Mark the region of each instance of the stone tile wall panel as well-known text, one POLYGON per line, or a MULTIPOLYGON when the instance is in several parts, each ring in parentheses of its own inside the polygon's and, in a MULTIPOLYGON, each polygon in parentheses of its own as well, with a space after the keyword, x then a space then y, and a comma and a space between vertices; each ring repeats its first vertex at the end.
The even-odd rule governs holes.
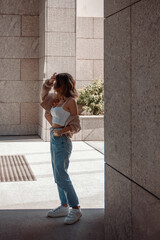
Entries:
POLYGON ((83 140, 103 140, 104 133, 104 129, 103 127, 104 121, 103 117, 98 117, 100 116, 95 117, 94 121, 90 120, 92 119, 92 115, 91 118, 91 119, 88 117, 82 119, 83 123, 82 136, 83 140), (96 129, 95 127, 96 125, 96 129))
POLYGON ((102 18, 94 18, 94 38, 102 38, 103 40, 104 36, 104 26, 103 28, 104 23, 104 19, 102 18))
POLYGON ((131 4, 130 0, 112 1, 114 0, 104 0, 104 17, 106 17, 119 11, 123 9, 124 8, 125 8, 131 4))
POLYGON ((39 58, 44 58, 45 57, 45 53, 46 47, 47 38, 45 38, 45 35, 41 35, 39 38, 39 58))
POLYGON ((40 105, 39 103, 38 110, 39 123, 39 127, 40 126, 45 129, 47 128, 46 125, 46 120, 44 116, 45 112, 45 111, 40 105))
POLYGON ((138 186, 133 183, 132 184, 132 213, 133 233, 132 240, 151 240, 151 239, 155 240, 159 240, 160 232, 160 207, 159 200, 138 186))
POLYGON ((20 104, 18 103, 0 103, 0 125, 5 124, 9 125, 12 124, 20 124, 20 104))
POLYGON ((0 80, 20 80, 20 60, 18 59, 0 59, 0 80))
MULTIPOLYGON (((45 77, 46 70, 45 57, 41 58, 39 58, 39 80, 43 80, 45 77)), ((41 86, 41 81, 40 84, 41 86)))
POLYGON ((160 190, 159 186, 160 178, 160 136, 159 125, 160 113, 159 108, 160 96, 159 91, 160 85, 159 80, 160 70, 159 66, 160 60, 159 51, 160 53, 160 26, 159 22, 160 16, 160 2, 156 0, 151 1, 147 0, 146 1, 142 1, 132 6, 132 78, 132 91, 133 89, 132 100, 133 105, 132 116, 133 129, 132 148, 133 153, 132 158, 132 175, 134 180, 156 195, 160 197, 160 190))
POLYGON ((3 37, 1 38, 0 39, 0 54, 1 58, 38 58, 39 53, 38 38, 34 37, 12 37, 6 38, 8 37, 3 37))
POLYGON ((21 124, 38 124, 38 109, 39 103, 21 103, 21 124))
POLYGON ((93 34, 94 36, 93 31, 94 31, 93 24, 94 19, 92 18, 77 17, 76 22, 77 20, 76 25, 76 33, 77 33, 76 37, 79 38, 93 38, 93 34))
POLYGON ((39 81, 0 81, 0 102, 12 103, 15 102, 38 102, 39 100, 39 81))
POLYGON ((94 69, 93 78, 94 80, 98 79, 102 79, 103 81, 104 77, 104 61, 102 60, 94 60, 94 64, 93 69, 94 69))
POLYGON ((11 15, 0 15, 0 36, 20 36, 21 34, 21 16, 11 15))
POLYGON ((48 16, 47 14, 48 20, 47 18, 48 24, 46 25, 46 29, 47 31, 60 32, 67 32, 67 33, 71 32, 75 32, 75 9, 63 9, 53 8, 49 8, 48 11, 48 16))
POLYGON ((16 14, 21 15, 25 14, 32 15, 38 15, 39 13, 39 0, 1 0, 0 5, 0 14, 16 14))
POLYGON ((69 72, 75 79, 75 65, 76 65, 75 61, 75 57, 47 57, 46 59, 47 63, 47 67, 46 78, 50 78, 54 72, 60 73, 63 72, 69 72))
POLYGON ((74 0, 64 0, 58 1, 60 0, 53 0, 55 1, 51 0, 48 0, 48 7, 61 8, 75 8, 76 6, 76 1, 74 0))
POLYGON ((39 60, 37 59, 21 59, 21 80, 38 80, 39 78, 39 60))
POLYGON ((14 125, 10 125, 6 124, 8 125, 4 124, 6 125, 0 125, 0 135, 18 135, 16 136, 21 135, 33 135, 37 134, 38 130, 38 127, 36 123, 36 125, 32 124, 16 125, 12 124, 14 125))
POLYGON ((76 88, 79 89, 84 87, 92 83, 92 80, 89 81, 85 80, 77 80, 76 83, 76 88))
POLYGON ((39 36, 39 17, 37 16, 22 16, 22 36, 39 36))
POLYGON ((62 33, 56 32, 56 34, 53 32, 51 32, 46 34, 47 39, 46 37, 47 44, 46 49, 46 54, 49 56, 75 56, 75 33, 62 33))
POLYGON ((103 59, 103 40, 101 39, 77 39, 76 49, 77 59, 103 59))
POLYGON ((106 151, 106 162, 114 167, 123 173, 130 177, 131 175, 131 130, 130 101, 130 8, 120 12, 105 20, 105 46, 104 50, 105 58, 105 101, 105 139, 107 148, 106 151))
POLYGON ((126 240, 131 240, 132 238, 131 212, 131 182, 126 178, 105 164, 105 197, 106 195, 105 202, 105 235, 107 240, 119 239, 126 240))
POLYGON ((93 60, 77 60, 76 63, 76 80, 92 80, 93 78, 93 60))

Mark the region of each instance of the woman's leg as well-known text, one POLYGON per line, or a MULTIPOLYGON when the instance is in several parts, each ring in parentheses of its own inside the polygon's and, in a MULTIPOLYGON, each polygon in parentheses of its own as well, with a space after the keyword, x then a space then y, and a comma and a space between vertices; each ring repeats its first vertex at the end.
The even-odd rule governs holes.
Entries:
MULTIPOLYGON (((54 144, 55 145, 52 131, 51 133, 50 140, 50 144, 51 160, 52 166, 54 178, 56 183, 57 183, 56 179, 55 170, 55 148, 54 144)), ((68 203, 64 190, 62 189, 57 185, 59 196, 61 203, 61 205, 65 205, 68 204, 68 203)))
POLYGON ((69 203, 70 207, 74 207, 78 205, 79 203, 79 201, 76 193, 69 176, 67 172, 67 171, 69 164, 69 158, 71 154, 72 148, 72 143, 70 139, 69 139, 64 135, 59 138, 55 138, 55 170, 56 182, 59 188, 63 190, 67 199, 68 203, 69 203))

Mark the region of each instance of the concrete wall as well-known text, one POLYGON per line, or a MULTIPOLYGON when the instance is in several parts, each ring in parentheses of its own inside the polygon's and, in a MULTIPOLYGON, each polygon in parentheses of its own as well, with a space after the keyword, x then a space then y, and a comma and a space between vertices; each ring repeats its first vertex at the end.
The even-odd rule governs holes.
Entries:
POLYGON ((80 88, 89 84, 94 80, 99 79, 103 79, 103 21, 103 0, 84 0, 77 0, 77 4, 76 33, 76 80, 77 88, 80 88))
MULTIPOLYGON (((40 41, 39 70, 39 77, 41 81, 40 88, 45 79, 50 78, 54 72, 70 72, 75 78, 76 67, 76 63, 75 59, 76 53, 76 25, 76 4, 75 0, 66 1, 68 0, 59 1, 45 0, 47 1, 40 0, 40 41)), ((44 112, 40 106, 39 109, 39 122, 38 133, 44 141, 50 141, 50 132, 49 130, 50 126, 44 117, 44 112)))
POLYGON ((38 0, 1 0, 0 3, 0 135, 12 135, 35 134, 37 133, 38 119, 38 100, 39 102, 38 93, 39 84, 38 67, 38 58, 39 48, 38 44, 39 32, 39 19, 38 15, 39 13, 38 0))
MULTIPOLYGON (((80 7, 88 7, 87 2, 82 4, 79 0, 63 1, 54 1, 49 0, 45 1, 41 0, 39 9, 40 40, 39 71, 40 87, 45 79, 50 77, 54 72, 70 72, 76 80, 77 89, 90 83, 97 78, 103 78, 103 21, 102 14, 103 4, 96 0, 95 3, 98 2, 98 9, 99 17, 95 18, 90 14, 94 13, 91 11, 87 13, 89 17, 84 17, 84 13, 80 7), (82 13, 83 17, 80 17, 82 13)), ((90 139, 95 140, 96 136, 94 128, 89 127, 88 120, 82 118, 80 123, 84 126, 79 134, 74 135, 73 140, 86 140, 90 139), (88 125, 88 132, 86 128, 88 125)), ((44 118, 44 112, 40 106, 39 109, 39 121, 38 134, 46 141, 50 141, 50 132, 49 130, 50 126, 44 118)), ((96 130, 100 131, 101 140, 103 140, 103 118, 94 120, 99 122, 100 127, 96 130)))
POLYGON ((70 72, 77 81, 77 87, 79 88, 90 83, 97 78, 103 78, 103 5, 102 1, 96 0, 92 1, 92 8, 89 7, 91 3, 90 1, 68 0, 55 1, 49 0, 25 0, 7 1, 1 0, 0 5, 0 116, 0 135, 22 135, 39 134, 45 140, 49 140, 49 126, 44 117, 44 112, 39 105, 40 100, 39 95, 42 84, 46 78, 49 78, 55 72, 70 72))
POLYGON ((106 240, 113 240, 119 239, 126 240, 150 240, 148 239, 158 240, 160 233, 160 174, 160 161, 159 107, 158 103, 160 99, 159 88, 160 85, 159 80, 160 70, 159 66, 160 38, 160 0, 120 1, 105 0, 105 24, 104 28, 105 74, 105 146, 106 176, 105 195, 106 199, 105 208, 105 222, 106 240))

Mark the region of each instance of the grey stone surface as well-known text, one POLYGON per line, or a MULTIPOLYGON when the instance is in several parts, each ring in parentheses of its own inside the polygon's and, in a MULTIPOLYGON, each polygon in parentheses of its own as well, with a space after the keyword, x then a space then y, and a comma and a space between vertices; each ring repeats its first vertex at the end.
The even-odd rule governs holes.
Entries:
POLYGON ((48 7, 61 8, 75 8, 76 6, 76 1, 74 0, 64 0, 58 1, 60 0, 53 0, 55 1, 51 0, 48 0, 48 7))
POLYGON ((2 125, 4 124, 0 125, 0 135, 4 136, 7 135, 35 135, 38 133, 38 128, 37 124, 26 124, 20 125, 11 124, 13 125, 6 124, 2 125))
POLYGON ((94 31, 93 23, 94 19, 94 18, 81 17, 77 17, 76 22, 77 20, 76 25, 76 33, 77 33, 76 37, 79 38, 93 38, 94 34, 93 30, 94 31))
MULTIPOLYGON (((24 209, 16 210, 12 209, 8 210, 0 210, 1 218, 1 228, 0 226, 1 234, 1 240, 6 240, 6 236, 8 240, 12 240, 14 235, 16 239, 26 239, 31 237, 35 239, 44 240, 42 239, 49 240, 51 239, 68 240, 68 239, 73 240, 79 240, 83 239, 102 240, 104 239, 104 227, 103 223, 104 217, 104 209, 89 209, 91 208, 82 209, 83 219, 78 222, 71 227, 64 225, 64 218, 55 218, 57 219, 46 218, 46 214, 49 209, 38 209, 24 209), (10 224, 7 233, 4 229, 9 220, 10 224), (30 231, 27 230, 30 229, 30 231)), ((53 201, 55 206, 55 201, 53 201)))
POLYGON ((131 210, 131 182, 126 178, 105 164, 105 197, 105 239, 108 240, 130 240, 132 239, 131 210))
POLYGON ((97 127, 93 129, 84 129, 82 132, 82 140, 85 141, 104 141, 104 130, 103 126, 99 128, 97 128, 97 127))
POLYGON ((130 0, 115 1, 111 0, 104 0, 104 17, 106 17, 119 11, 123 9, 124 8, 125 8, 131 4, 130 0))
MULTIPOLYGON (((72 139, 73 141, 83 141, 83 137, 82 137, 82 130, 81 131, 73 135, 72 139)), ((82 121, 81 121, 82 122, 82 121)), ((81 124, 82 124, 82 123, 81 124)))
POLYGON ((120 12, 105 20, 105 44, 104 51, 105 59, 104 63, 105 69, 105 82, 104 80, 105 88, 105 128, 106 158, 106 162, 108 163, 123 173, 130 177, 131 175, 131 138, 130 140, 131 133, 130 98, 130 8, 120 12))
POLYGON ((132 36, 133 40, 132 51, 132 102, 133 106, 132 115, 133 130, 132 147, 132 175, 134 180, 156 195, 160 197, 160 189, 159 185, 160 181, 160 132, 159 124, 160 114, 159 108, 160 96, 159 92, 160 84, 159 80, 160 70, 160 58, 159 54, 160 50, 160 26, 159 22, 160 16, 160 2, 157 0, 153 0, 152 2, 148 1, 142 1, 132 6, 132 36))
POLYGON ((94 81, 96 79, 103 79, 104 77, 104 61, 102 60, 94 60, 94 68, 93 66, 94 72, 93 77, 94 81))
POLYGON ((38 15, 39 11, 39 0, 1 0, 0 10, 0 14, 17 14, 21 15, 25 14, 34 15, 38 15))
POLYGON ((15 102, 38 102, 39 100, 39 81, 0 81, 0 102, 4 102, 8 103, 15 102))
MULTIPOLYGON (((46 13, 45 7, 46 1, 40 0, 39 7, 40 7, 39 18, 39 58, 40 58, 44 57, 46 53, 45 52, 45 31, 46 21, 46 17, 45 13, 46 13)), ((41 77, 39 74, 39 78, 41 79, 41 77)), ((41 64, 41 59, 39 59, 40 61, 41 64)))
POLYGON ((39 121, 39 125, 45 129, 47 129, 47 122, 44 116, 45 112, 45 111, 40 105, 39 103, 38 110, 38 115, 39 121))
POLYGON ((38 136, 40 136, 40 138, 44 141, 46 141, 46 130, 38 124, 38 136))
POLYGON ((39 0, 39 17, 41 15, 45 8, 45 7, 48 3, 48 2, 41 0, 39 0))
POLYGON ((39 36, 39 17, 37 16, 22 16, 22 36, 39 36))
POLYGON ((0 38, 0 57, 3 58, 37 58, 38 56, 39 49, 38 46, 38 38, 34 37, 8 37, 2 37, 4 38, 0 38))
POLYGON ((104 121, 103 116, 87 116, 83 117, 82 115, 81 119, 82 117, 82 140, 86 140, 103 141, 104 139, 104 121))
POLYGON ((133 233, 132 240, 151 240, 151 239, 155 240, 159 240, 160 232, 160 203, 158 199, 157 199, 149 193, 133 183, 132 184, 132 213, 133 233))
POLYGON ((45 57, 41 57, 43 58, 39 58, 39 80, 43 80, 45 78, 46 72, 46 66, 45 57))
POLYGON ((78 89, 85 88, 83 87, 87 86, 93 82, 91 79, 90 81, 84 80, 77 80, 76 83, 76 88, 78 89))
POLYGON ((104 153, 104 141, 85 141, 85 143, 86 143, 90 146, 94 148, 96 150, 102 153, 103 155, 104 153))
POLYGON ((21 124, 38 124, 38 111, 39 103, 21 103, 21 124))
POLYGON ((9 125, 12 124, 19 124, 20 122, 20 104, 18 103, 0 103, 0 125, 5 124, 9 125))
POLYGON ((46 44, 46 38, 45 34, 44 34, 40 36, 39 39, 39 58, 41 58, 45 57, 46 53, 45 54, 46 44))
POLYGON ((20 16, 12 15, 0 15, 0 36, 20 36, 21 32, 21 18, 20 16))
POLYGON ((38 80, 39 78, 39 63, 38 59, 21 59, 21 80, 38 80))
POLYGON ((142 0, 130 0, 131 4, 137 3, 138 2, 142 0))
POLYGON ((64 72, 69 72, 75 79, 75 68, 76 66, 75 57, 46 57, 46 67, 47 71, 46 74, 46 78, 50 78, 53 74, 55 72, 59 73, 64 72))
POLYGON ((94 18, 94 38, 104 38, 104 18, 94 18))
POLYGON ((20 60, 18 59, 0 59, 0 80, 20 80, 20 60))
POLYGON ((75 32, 75 9, 70 9, 52 8, 48 8, 47 18, 46 31, 61 32, 75 32))
POLYGON ((77 39, 76 50, 77 59, 103 59, 103 40, 101 39, 77 39))
POLYGON ((46 54, 49 56, 75 56, 75 33, 65 33, 55 32, 57 33, 52 32, 48 33, 46 33, 46 39, 47 43, 46 44, 46 54))
POLYGON ((44 34, 45 34, 46 21, 45 12, 46 14, 45 9, 45 4, 46 2, 42 0, 40 0, 39 7, 40 8, 39 13, 39 36, 40 36, 44 34))
POLYGON ((76 79, 79 80, 92 80, 93 78, 93 69, 94 71, 93 64, 93 60, 77 60, 76 63, 76 79))

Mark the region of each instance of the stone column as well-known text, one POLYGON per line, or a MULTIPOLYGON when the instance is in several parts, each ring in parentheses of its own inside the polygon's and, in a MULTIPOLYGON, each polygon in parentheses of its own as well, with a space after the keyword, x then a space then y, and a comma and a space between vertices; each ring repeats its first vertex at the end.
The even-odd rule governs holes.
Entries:
POLYGON ((92 83, 95 79, 103 79, 103 21, 103 0, 77 0, 77 4, 76 9, 77 13, 76 22, 76 82, 77 88, 81 88, 92 83))
MULTIPOLYGON (((47 1, 41 0, 40 3, 40 48, 39 69, 40 67, 39 73, 39 77, 41 81, 41 86, 45 79, 50 78, 54 72, 60 73, 61 72, 70 72, 75 78, 75 31, 75 22, 76 24, 75 15, 76 17, 75 10, 76 5, 75 2, 77 0, 69 0, 71 1, 65 0, 58 1, 46 0, 47 1)), ((39 134, 43 140, 48 141, 50 137, 49 134, 49 129, 50 127, 44 117, 44 112, 40 106, 39 113, 39 131, 38 129, 39 134)))
POLYGON ((38 0, 1 0, 0 3, 0 135, 22 135, 37 134, 38 118, 38 90, 39 86, 38 71, 39 33, 38 24, 39 13, 38 0))
POLYGON ((158 240, 160 232, 160 204, 159 200, 160 196, 160 156, 159 107, 158 103, 160 99, 159 89, 160 85, 159 79, 160 71, 159 64, 160 40, 160 0, 155 0, 151 1, 147 0, 135 1, 119 1, 105 0, 104 49, 105 53, 104 57, 105 67, 105 145, 106 177, 105 194, 106 198, 105 202, 105 224, 106 240, 113 240, 119 239, 126 240, 142 240, 151 239, 158 240))

